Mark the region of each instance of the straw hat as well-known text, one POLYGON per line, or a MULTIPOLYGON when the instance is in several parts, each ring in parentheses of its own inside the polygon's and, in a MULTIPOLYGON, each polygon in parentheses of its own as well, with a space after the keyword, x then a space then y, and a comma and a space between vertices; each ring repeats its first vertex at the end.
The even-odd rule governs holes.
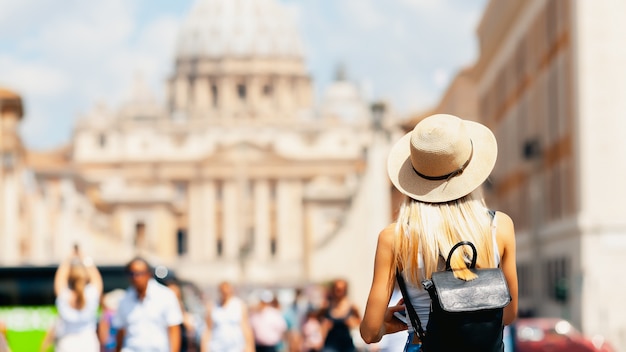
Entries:
POLYGON ((392 148, 388 158, 388 173, 392 183, 402 193, 416 200, 432 203, 448 202, 462 197, 470 193, 481 185, 491 173, 497 157, 497 142, 492 132, 484 125, 447 114, 437 114, 428 117, 419 122, 412 131, 403 136, 392 148))

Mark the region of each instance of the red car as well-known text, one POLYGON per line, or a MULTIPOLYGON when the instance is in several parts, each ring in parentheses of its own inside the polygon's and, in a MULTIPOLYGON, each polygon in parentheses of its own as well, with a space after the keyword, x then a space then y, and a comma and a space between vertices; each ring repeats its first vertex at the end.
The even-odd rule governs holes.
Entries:
POLYGON ((613 352, 615 351, 605 339, 601 336, 587 337, 575 328, 566 320, 558 318, 520 318, 515 323, 516 347, 514 352, 613 352))

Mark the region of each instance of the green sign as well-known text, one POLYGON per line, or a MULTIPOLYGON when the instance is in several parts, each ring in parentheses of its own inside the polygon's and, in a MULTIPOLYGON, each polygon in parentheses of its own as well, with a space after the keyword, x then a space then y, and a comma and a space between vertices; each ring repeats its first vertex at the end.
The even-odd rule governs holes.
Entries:
POLYGON ((57 309, 53 306, 41 306, 37 307, 0 307, 0 321, 4 322, 7 328, 7 338, 10 348, 15 352, 39 352, 46 333, 54 324, 57 318, 57 309))

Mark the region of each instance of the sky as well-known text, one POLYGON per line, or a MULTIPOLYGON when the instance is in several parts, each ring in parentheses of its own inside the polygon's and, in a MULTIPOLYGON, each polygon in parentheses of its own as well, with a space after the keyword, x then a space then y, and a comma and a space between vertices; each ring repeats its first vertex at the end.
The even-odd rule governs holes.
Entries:
MULTIPOLYGON (((134 78, 140 74, 158 97, 163 97, 166 79, 172 72, 177 33, 195 0, 0 0, 0 86, 14 90, 22 96, 26 112, 19 131, 27 148, 40 150, 54 148, 69 142, 75 121, 95 104, 105 104, 113 110, 129 96, 134 78)), ((284 4, 294 18, 305 48, 307 67, 312 77, 317 101, 332 81, 338 66, 344 65, 349 79, 360 86, 368 99, 385 99, 399 116, 420 112, 434 105, 458 70, 471 65, 479 55, 476 29, 487 0, 274 0, 284 4)))

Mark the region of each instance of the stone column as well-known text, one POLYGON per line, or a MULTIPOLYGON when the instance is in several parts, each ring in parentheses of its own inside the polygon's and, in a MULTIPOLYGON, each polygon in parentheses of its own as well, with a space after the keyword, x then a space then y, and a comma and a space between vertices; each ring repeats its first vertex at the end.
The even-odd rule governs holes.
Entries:
MULTIPOLYGON (((127 249, 128 248, 132 253, 134 250, 134 229, 135 225, 132 218, 127 206, 119 206, 115 211, 115 216, 118 220, 117 221, 119 224, 119 229, 121 237, 121 241, 127 249)), ((52 217, 54 218, 54 213, 52 217)))
POLYGON ((261 261, 267 261, 270 254, 270 200, 270 195, 269 182, 266 180, 259 180, 254 182, 254 250, 253 259, 261 261))
MULTIPOLYGON (((178 259, 178 244, 177 235, 178 225, 175 217, 169 208, 163 204, 152 207, 150 225, 149 230, 151 246, 154 250, 161 258, 174 259, 178 259)), ((187 252, 186 256, 188 257, 192 247, 189 242, 187 244, 187 252)), ((187 233, 187 241, 190 241, 189 233, 187 233)))
POLYGON ((0 223, 0 237, 3 241, 0 244, 2 247, 0 250, 2 255, 1 262, 7 265, 15 265, 19 260, 18 221, 18 197, 16 177, 12 172, 6 172, 3 176, 3 182, 0 186, 4 188, 1 193, 4 197, 0 199, 3 203, 3 223, 0 223))
POLYGON ((229 118, 232 118, 232 113, 236 105, 236 94, 235 90, 236 88, 232 81, 232 79, 228 77, 220 77, 217 83, 218 89, 218 102, 219 110, 229 118))
POLYGON ((303 194, 303 187, 300 180, 280 180, 277 186, 277 204, 278 208, 277 217, 277 257, 281 260, 292 260, 302 258, 303 250, 303 204, 302 200, 303 194))
POLYGON ((210 83, 207 77, 200 76, 195 79, 194 96, 194 108, 198 111, 206 112, 209 108, 211 104, 211 96, 210 83))
POLYGON ((278 76, 275 81, 275 91, 276 97, 275 97, 277 117, 280 119, 284 118, 285 114, 289 108, 289 101, 290 97, 289 84, 287 77, 283 76, 278 76))
POLYGON ((178 76, 174 83, 175 110, 181 110, 186 108, 188 104, 189 96, 189 82, 186 76, 178 76))
POLYGON ((216 206, 216 185, 214 180, 208 180, 203 183, 203 190, 202 194, 203 200, 203 209, 202 214, 203 225, 202 257, 204 259, 212 260, 216 257, 217 239, 216 226, 217 222, 216 215, 217 211, 216 206))
POLYGON ((71 252, 73 245, 77 238, 76 233, 75 220, 74 211, 75 213, 74 198, 70 188, 74 187, 70 183, 68 179, 62 180, 60 184, 59 195, 63 200, 59 208, 59 221, 57 224, 56 243, 55 253, 56 259, 61 260, 71 252))
POLYGON ((31 258, 34 263, 43 263, 49 260, 48 250, 47 246, 49 233, 48 235, 49 228, 48 213, 46 207, 46 199, 38 196, 33 199, 33 238, 31 258))
POLYGON ((263 87, 261 82, 258 76, 251 76, 246 80, 247 84, 247 97, 248 95, 247 110, 250 112, 254 112, 258 113, 261 111, 262 91, 263 87))
POLYGON ((310 281, 312 277, 312 255, 314 248, 315 242, 313 236, 314 232, 313 221, 313 211, 312 206, 309 201, 307 204, 303 204, 303 253, 302 257, 303 265, 303 274, 302 279, 306 282, 310 281))
POLYGON ((203 211, 201 190, 202 190, 201 184, 197 181, 189 182, 188 198, 189 196, 188 205, 188 225, 189 253, 190 259, 195 262, 200 261, 202 257, 202 252, 204 244, 202 233, 202 223, 203 211))
POLYGON ((312 103, 312 98, 313 94, 312 92, 310 79, 307 77, 303 77, 298 79, 298 94, 299 92, 298 101, 298 108, 307 108, 311 107, 312 103))
POLYGON ((226 180, 223 184, 223 238, 224 258, 228 260, 237 259, 239 255, 239 251, 241 232, 239 222, 242 215, 240 209, 240 203, 238 198, 237 185, 236 181, 230 180, 226 180))

